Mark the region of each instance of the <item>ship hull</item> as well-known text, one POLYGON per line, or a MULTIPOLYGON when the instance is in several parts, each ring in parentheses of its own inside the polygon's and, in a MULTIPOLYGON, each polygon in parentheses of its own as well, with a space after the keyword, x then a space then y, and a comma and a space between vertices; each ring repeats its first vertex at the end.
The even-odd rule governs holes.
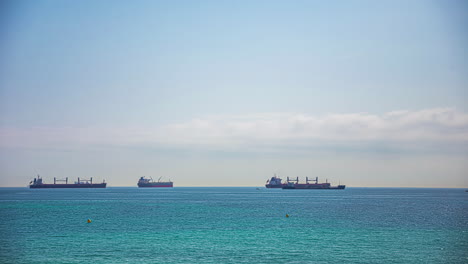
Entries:
POLYGON ((169 188, 173 187, 173 183, 171 182, 167 183, 161 182, 157 183, 138 183, 138 187, 142 188, 143 187, 149 187, 164 188, 168 187, 169 188))
POLYGON ((332 186, 328 186, 324 184, 296 184, 292 185, 288 185, 281 188, 284 189, 311 189, 332 190, 340 190, 345 189, 345 185, 332 186))
POLYGON ((32 189, 54 188, 106 188, 107 183, 95 183, 93 184, 35 184, 28 186, 32 189))
POLYGON ((282 188, 287 185, 285 184, 266 184, 265 187, 268 188, 282 188))

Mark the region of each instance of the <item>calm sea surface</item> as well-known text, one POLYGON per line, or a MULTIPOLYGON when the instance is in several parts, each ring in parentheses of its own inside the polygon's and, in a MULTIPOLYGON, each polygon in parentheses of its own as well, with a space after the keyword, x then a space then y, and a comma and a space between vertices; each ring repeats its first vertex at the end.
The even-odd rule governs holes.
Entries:
POLYGON ((105 189, 54 189, 32 190, 25 188, 0 188, 0 263, 468 263, 468 193, 461 189, 349 188, 345 190, 294 190, 243 188, 200 188, 178 187, 171 189, 154 188, 146 189, 113 187, 105 189))

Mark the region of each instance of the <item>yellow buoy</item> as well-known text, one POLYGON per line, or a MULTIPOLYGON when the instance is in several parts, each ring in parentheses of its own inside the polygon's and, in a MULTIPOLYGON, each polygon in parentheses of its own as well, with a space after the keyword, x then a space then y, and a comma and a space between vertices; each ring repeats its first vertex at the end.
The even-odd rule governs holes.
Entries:
POLYGON ((290 217, 289 216, 289 214, 286 214, 286 218, 290 217))
POLYGON ((88 218, 87 223, 91 223, 91 220, 89 219, 88 218))

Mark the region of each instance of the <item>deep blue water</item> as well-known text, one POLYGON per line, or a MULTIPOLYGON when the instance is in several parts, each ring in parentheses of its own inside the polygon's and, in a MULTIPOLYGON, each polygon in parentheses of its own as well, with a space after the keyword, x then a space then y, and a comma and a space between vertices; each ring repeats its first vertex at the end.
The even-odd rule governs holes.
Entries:
POLYGON ((116 187, 104 189, 55 189, 33 190, 25 188, 0 188, 0 263, 468 263, 468 193, 461 189, 358 188, 349 188, 345 190, 290 190, 216 187, 210 188, 188 188, 178 187, 171 189, 155 188, 145 189, 116 187))

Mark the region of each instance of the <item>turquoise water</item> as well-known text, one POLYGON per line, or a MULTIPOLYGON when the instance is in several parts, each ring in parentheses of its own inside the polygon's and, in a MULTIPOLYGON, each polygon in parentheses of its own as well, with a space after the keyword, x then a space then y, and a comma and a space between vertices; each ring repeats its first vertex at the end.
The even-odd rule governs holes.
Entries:
POLYGON ((468 193, 460 189, 350 188, 343 190, 289 190, 245 188, 189 188, 178 187, 171 189, 108 188, 104 189, 56 189, 32 190, 25 188, 0 188, 0 263, 468 263, 468 193))

